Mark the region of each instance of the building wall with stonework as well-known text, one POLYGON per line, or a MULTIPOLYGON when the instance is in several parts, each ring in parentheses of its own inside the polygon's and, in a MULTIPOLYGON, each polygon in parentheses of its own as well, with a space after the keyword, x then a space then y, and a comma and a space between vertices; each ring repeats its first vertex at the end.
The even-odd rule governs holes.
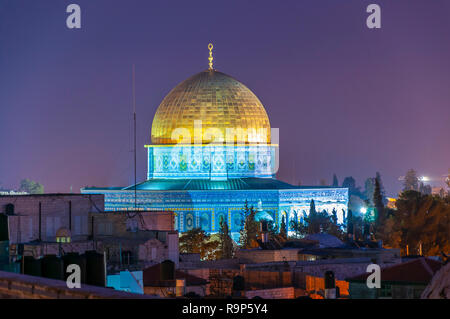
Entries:
MULTIPOLYGON (((27 243, 23 244, 23 256, 32 256, 37 259, 46 255, 58 255, 61 253, 77 253, 82 254, 90 250, 95 250, 102 253, 104 247, 102 242, 86 241, 75 241, 77 242, 65 243, 27 243)), ((10 244, 10 256, 18 256, 18 244, 10 244)))
MULTIPOLYGON (((307 273, 317 277, 323 277, 326 271, 333 271, 335 278, 340 280, 344 280, 357 274, 365 273, 368 265, 373 263, 370 258, 349 258, 345 259, 341 259, 319 260, 310 262, 306 261, 300 261, 296 263, 295 271, 298 272, 307 273)), ((379 265, 382 267, 393 264, 380 263, 379 265)))
POLYGON ((114 236, 123 236, 130 232, 139 230, 144 231, 160 231, 165 232, 174 230, 174 216, 173 212, 167 211, 162 212, 160 211, 150 211, 140 212, 137 214, 134 212, 120 212, 106 212, 102 213, 94 212, 89 215, 90 218, 89 227, 91 231, 93 224, 94 228, 94 236, 110 236, 114 234, 114 236))
MULTIPOLYGON (((176 297, 177 292, 177 288, 175 287, 144 287, 144 294, 150 296, 156 296, 164 298, 171 297, 176 297)), ((201 285, 197 286, 188 286, 184 287, 183 291, 184 293, 183 295, 190 293, 194 293, 200 296, 205 296, 205 286, 201 285)))
POLYGON ((83 284, 80 289, 71 289, 67 287, 66 282, 52 279, 0 271, 0 299, 150 299, 152 296, 148 296, 118 291, 113 289, 91 286, 83 284))
POLYGON ((291 261, 298 261, 299 257, 298 253, 300 249, 288 249, 270 250, 248 249, 240 249, 236 251, 236 257, 243 263, 264 263, 268 262, 291 261))
POLYGON ((23 243, 40 239, 43 241, 55 242, 56 231, 62 227, 69 229, 72 235, 72 240, 85 240, 89 237, 88 220, 88 216, 90 212, 100 212, 104 211, 104 196, 100 194, 99 195, 77 194, 44 194, 38 195, 0 196, 0 213, 6 213, 6 208, 8 204, 14 205, 14 214, 8 216, 8 220, 11 243, 23 243))
POLYGON ((263 289, 253 290, 249 290, 245 292, 245 296, 249 299, 256 297, 260 297, 264 299, 293 299, 297 297, 301 293, 296 293, 296 289, 293 287, 280 287, 282 288, 263 289))
POLYGON ((293 286, 292 275, 290 271, 274 271, 252 270, 245 270, 242 274, 244 278, 246 287, 248 289, 268 289, 284 287, 289 287, 293 286))
POLYGON ((90 221, 89 226, 90 231, 94 230, 93 235, 94 239, 102 242, 107 255, 107 259, 115 263, 127 264, 129 261, 133 263, 143 263, 147 265, 155 263, 159 263, 167 259, 171 260, 178 265, 179 259, 178 237, 178 232, 174 230, 173 213, 168 211, 162 212, 147 211, 138 213, 130 212, 116 212, 92 213, 88 216, 90 221))
POLYGON ((144 212, 137 214, 133 212, 104 212, 104 196, 100 194, 96 195, 84 194, 45 194, 41 195, 0 196, 0 213, 6 214, 8 209, 8 221, 10 236, 10 256, 19 256, 18 244, 24 244, 24 254, 37 258, 45 255, 72 252, 83 253, 87 250, 95 250, 106 253, 108 263, 122 265, 131 262, 137 266, 138 263, 146 265, 163 261, 169 259, 178 264, 179 260, 178 249, 178 232, 174 230, 174 218, 173 213, 168 211, 144 212), (56 243, 56 232, 62 228, 66 228, 70 233, 70 242, 56 243), (11 215, 11 204, 14 205, 14 211, 11 215))

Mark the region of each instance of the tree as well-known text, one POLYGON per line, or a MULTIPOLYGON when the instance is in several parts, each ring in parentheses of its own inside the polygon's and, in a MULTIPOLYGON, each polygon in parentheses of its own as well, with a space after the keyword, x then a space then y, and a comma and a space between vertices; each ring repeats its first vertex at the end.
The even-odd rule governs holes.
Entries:
POLYGON ((373 199, 372 201, 374 206, 375 212, 375 224, 378 226, 382 224, 383 224, 385 218, 384 211, 383 197, 382 195, 380 183, 378 178, 375 178, 375 186, 373 194, 373 199))
POLYGON ((247 216, 249 215, 250 209, 248 205, 248 201, 246 200, 244 204, 244 208, 241 212, 241 221, 240 230, 239 243, 241 247, 244 247, 246 245, 247 241, 247 233, 246 226, 247 216))
MULTIPOLYGON (((309 215, 305 218, 306 228, 306 232, 307 234, 311 234, 320 233, 323 228, 323 214, 316 211, 315 203, 313 199, 312 199, 310 203, 310 208, 309 215)), ((325 212, 326 218, 329 215, 325 212)))
POLYGON ((352 218, 353 232, 354 236, 356 240, 359 240, 363 238, 363 230, 365 222, 361 214, 353 214, 351 220, 352 218))
POLYGON ((378 180, 380 189, 380 193, 382 197, 382 201, 385 206, 386 206, 388 201, 386 197, 386 194, 383 182, 382 183, 381 174, 378 172, 376 172, 376 177, 374 177, 378 180))
POLYGON ((221 215, 219 223, 220 227, 219 231, 220 241, 219 247, 220 251, 220 258, 225 259, 229 259, 233 257, 233 242, 229 234, 229 228, 227 223, 221 215))
POLYGON ((220 253, 219 248, 220 241, 212 239, 210 235, 200 228, 195 228, 181 234, 179 241, 179 248, 181 253, 199 253, 202 260, 214 260, 218 258, 220 253))
POLYGON ((423 255, 432 256, 439 255, 441 251, 445 252, 450 250, 450 239, 448 235, 450 227, 450 201, 449 196, 442 198, 438 196, 425 195, 413 190, 409 190, 401 193, 396 203, 397 209, 394 213, 389 215, 380 231, 379 237, 385 241, 388 246, 395 248, 401 248, 402 252, 406 253, 406 246, 408 246, 410 253, 417 254, 419 246, 421 246, 423 255))
POLYGON ((333 208, 331 216, 329 216, 329 222, 324 225, 327 227, 326 232, 329 234, 334 236, 338 238, 344 238, 344 233, 338 220, 336 208, 333 208))
POLYGON ((334 187, 338 187, 339 185, 338 179, 336 175, 337 174, 333 174, 333 179, 332 186, 334 187))
POLYGON ((310 215, 313 214, 313 215, 317 213, 315 206, 315 202, 313 198, 310 203, 310 215))
POLYGON ((449 188, 450 188, 450 168, 448 171, 448 174, 445 180, 446 183, 449 188))
POLYGON ((347 238, 351 240, 352 239, 354 239, 354 230, 353 219, 353 215, 352 210, 349 209, 347 215, 346 222, 347 238))
POLYGON ((255 245, 258 233, 258 224, 255 220, 256 211, 252 206, 248 208, 248 203, 246 200, 245 204, 244 209, 241 214, 242 219, 241 219, 240 242, 240 246, 243 248, 250 248, 255 247, 255 245))
POLYGON ((374 195, 375 183, 375 178, 372 178, 370 177, 366 179, 364 186, 364 197, 365 199, 370 201, 371 204, 374 195))
POLYGON ((294 211, 293 217, 291 218, 290 222, 290 226, 293 231, 295 235, 294 236, 295 238, 299 238, 301 235, 302 231, 300 227, 302 226, 299 223, 299 221, 297 211, 294 211))
POLYGON ((343 238, 344 234, 342 229, 342 225, 339 224, 336 209, 334 209, 330 216, 326 210, 322 210, 321 212, 317 212, 314 200, 311 200, 309 213, 306 217, 305 211, 303 214, 304 218, 299 222, 297 211, 294 211, 293 217, 290 221, 290 227, 294 233, 294 238, 300 238, 306 235, 311 234, 322 233, 320 232, 328 233, 339 238, 343 238))
POLYGON ((286 225, 285 216, 283 215, 282 217, 280 229, 280 236, 283 238, 287 238, 286 225))
POLYGON ((268 222, 268 233, 269 233, 271 237, 276 236, 278 235, 279 231, 278 226, 275 222, 271 221, 272 222, 268 222))
POLYGON ((363 199, 356 195, 351 195, 349 199, 348 208, 352 210, 353 212, 358 213, 361 211, 361 208, 366 207, 366 203, 363 199))
POLYGON ((416 171, 413 169, 411 169, 407 171, 407 172, 404 179, 404 186, 403 191, 413 190, 414 191, 418 191, 419 189, 419 179, 418 179, 416 171))
POLYGON ((420 182, 419 191, 420 192, 425 195, 431 195, 432 193, 432 189, 430 185, 426 185, 422 182, 420 182))
POLYGON ((351 176, 345 178, 341 186, 349 189, 349 196, 354 195, 361 197, 361 192, 359 188, 356 185, 355 179, 351 176))
POLYGON ((44 187, 40 183, 32 181, 28 179, 23 179, 22 181, 21 179, 19 190, 21 192, 25 192, 29 194, 43 194, 44 192, 44 187))

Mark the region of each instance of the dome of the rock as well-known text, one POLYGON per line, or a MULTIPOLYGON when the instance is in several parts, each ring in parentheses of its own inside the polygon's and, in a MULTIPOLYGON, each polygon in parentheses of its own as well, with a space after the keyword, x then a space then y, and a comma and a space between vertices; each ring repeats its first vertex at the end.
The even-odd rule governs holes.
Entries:
MULTIPOLYGON (((296 233, 290 223, 298 213, 308 210, 313 199, 318 211, 338 212, 338 222, 343 224, 343 217, 348 208, 348 189, 336 187, 299 187, 277 180, 276 175, 279 163, 279 153, 278 136, 272 135, 269 119, 263 104, 253 92, 238 80, 214 69, 212 51, 213 45, 209 43, 209 68, 181 82, 167 94, 159 106, 154 117, 151 130, 151 142, 147 146, 147 180, 126 187, 92 188, 82 188, 82 194, 105 194, 105 211, 146 211, 157 214, 161 212, 172 212, 173 228, 181 233, 199 228, 213 235, 221 230, 221 220, 226 221, 233 240, 238 241, 243 226, 245 206, 256 208, 254 219, 264 226, 267 221, 280 229, 283 223, 289 237, 296 233)), ((311 239, 332 247, 339 247, 342 243, 335 237, 324 237, 320 235, 311 239)))
POLYGON ((151 135, 152 144, 174 144, 179 143, 183 144, 225 142, 240 144, 270 144, 270 126, 269 119, 263 105, 254 93, 243 84, 230 76, 215 70, 206 70, 195 75, 180 83, 165 97, 159 106, 153 120, 151 135))

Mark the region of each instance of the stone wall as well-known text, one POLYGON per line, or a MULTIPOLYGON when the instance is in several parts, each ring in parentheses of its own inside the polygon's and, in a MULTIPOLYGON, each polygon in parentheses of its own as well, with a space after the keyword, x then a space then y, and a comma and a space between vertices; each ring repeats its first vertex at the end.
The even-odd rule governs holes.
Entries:
POLYGON ((146 265, 162 262, 167 259, 173 260, 178 266, 179 259, 178 238, 178 232, 174 231, 173 216, 173 212, 166 212, 146 211, 137 215, 133 212, 114 212, 98 213, 94 212, 89 214, 89 229, 94 228, 94 239, 102 241, 109 260, 116 263, 120 260, 120 252, 126 251, 131 253, 133 262, 142 262, 146 265))
POLYGON ((260 297, 264 299, 292 299, 296 297, 295 287, 284 287, 282 288, 267 289, 259 290, 250 290, 245 292, 245 296, 250 299, 256 297, 260 297))
POLYGON ((250 250, 241 249, 236 252, 236 257, 243 263, 264 263, 268 262, 291 261, 298 261, 298 255, 299 249, 291 249, 269 250, 250 250))
POLYGON ((71 289, 67 287, 66 283, 62 281, 7 272, 0 271, 0 298, 4 299, 8 298, 13 299, 147 299, 151 297, 137 294, 128 293, 105 288, 82 285, 80 289, 75 288, 71 289))
MULTIPOLYGON (((150 296, 157 296, 163 298, 172 298, 176 297, 176 287, 144 287, 144 294, 150 296)), ((194 293, 200 296, 205 296, 205 287, 203 286, 186 286, 183 290, 183 295, 190 293, 194 293)))
POLYGON ((157 231, 174 231, 174 216, 173 212, 167 211, 163 212, 159 211, 145 211, 138 214, 131 212, 112 212, 100 213, 94 212, 90 214, 89 228, 92 229, 92 219, 93 217, 94 234, 100 236, 109 236, 113 234, 116 236, 121 236, 125 235, 130 231, 134 231, 141 230, 148 231, 152 230, 157 231))
MULTIPOLYGON (((326 271, 333 271, 336 279, 340 280, 344 280, 347 278, 366 272, 367 266, 373 262, 368 258, 352 258, 350 259, 343 259, 329 260, 306 262, 307 261, 297 262, 295 269, 296 272, 306 273, 316 277, 323 277, 326 271)), ((384 265, 379 265, 382 267, 384 265)))
MULTIPOLYGON (((324 277, 317 277, 306 275, 305 281, 306 285, 305 290, 308 294, 315 293, 321 293, 323 294, 325 290, 325 282, 324 277)), ((339 288, 339 292, 341 296, 348 296, 349 294, 349 284, 347 281, 335 280, 335 286, 339 288)))
POLYGON ((268 289, 284 287, 292 287, 292 277, 290 271, 268 271, 248 270, 243 271, 243 276, 245 280, 245 284, 247 289, 257 289, 259 288, 264 289, 268 289))

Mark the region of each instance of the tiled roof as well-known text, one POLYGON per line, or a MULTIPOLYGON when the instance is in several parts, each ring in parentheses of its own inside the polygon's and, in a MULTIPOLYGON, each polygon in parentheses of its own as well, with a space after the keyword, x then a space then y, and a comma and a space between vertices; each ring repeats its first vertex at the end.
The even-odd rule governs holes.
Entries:
MULTIPOLYGON (((433 276, 441 267, 442 263, 425 257, 421 257, 407 262, 401 263, 381 269, 381 281, 383 282, 428 284, 433 276)), ((371 273, 364 273, 357 276, 347 279, 347 281, 365 281, 370 274, 371 273)))
MULTIPOLYGON (((305 186, 296 186, 271 178, 231 178, 223 181, 219 181, 206 179, 151 179, 141 183, 137 184, 136 189, 139 190, 214 190, 243 190, 266 189, 270 190, 287 189, 304 189, 331 188, 333 187, 321 186, 313 186, 309 187, 305 186)), ((127 190, 134 190, 134 185, 132 185, 122 189, 127 190)))

